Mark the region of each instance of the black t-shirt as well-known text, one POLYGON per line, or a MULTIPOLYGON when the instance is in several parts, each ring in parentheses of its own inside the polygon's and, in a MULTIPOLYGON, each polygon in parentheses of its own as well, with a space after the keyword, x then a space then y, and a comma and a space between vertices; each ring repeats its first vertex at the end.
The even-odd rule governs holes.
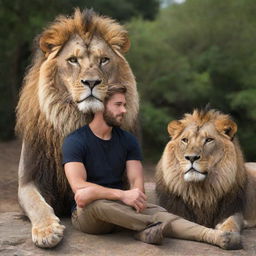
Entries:
POLYGON ((89 126, 86 125, 67 136, 64 141, 62 149, 63 164, 70 162, 82 162, 86 168, 87 176, 87 181, 110 188, 115 188, 122 189, 122 179, 127 160, 142 160, 140 148, 136 139, 132 134, 117 127, 113 127, 111 138, 110 140, 104 140, 94 135, 89 126))

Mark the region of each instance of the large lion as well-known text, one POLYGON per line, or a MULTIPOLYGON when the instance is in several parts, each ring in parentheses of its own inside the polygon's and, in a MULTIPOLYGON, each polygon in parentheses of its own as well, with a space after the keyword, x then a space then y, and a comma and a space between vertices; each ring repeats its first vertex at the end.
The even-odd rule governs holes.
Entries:
POLYGON ((161 159, 158 164, 156 174, 156 189, 160 204, 166 208, 171 212, 192 221, 211 228, 215 228, 223 231, 238 232, 242 229, 244 225, 252 227, 256 224, 256 172, 245 168, 243 157, 237 138, 236 139, 237 126, 233 120, 228 116, 214 110, 206 111, 200 111, 196 110, 191 114, 186 114, 182 120, 169 122, 168 131, 172 138, 166 146, 161 159))
POLYGON ((60 16, 44 30, 37 40, 36 50, 32 64, 25 78, 17 109, 17 121, 16 130, 23 140, 19 169, 19 188, 18 193, 20 203, 32 223, 32 240, 38 247, 52 247, 58 244, 63 236, 64 227, 57 216, 69 213, 72 195, 65 177, 61 161, 61 149, 63 138, 76 129, 86 124, 91 118, 93 112, 104 109, 103 102, 107 88, 109 84, 124 84, 127 88, 127 113, 123 125, 125 129, 131 129, 135 127, 135 122, 138 109, 138 97, 135 80, 132 72, 123 55, 127 52, 130 46, 126 30, 120 25, 108 17, 100 16, 89 10, 81 11, 76 9, 73 16, 60 16))

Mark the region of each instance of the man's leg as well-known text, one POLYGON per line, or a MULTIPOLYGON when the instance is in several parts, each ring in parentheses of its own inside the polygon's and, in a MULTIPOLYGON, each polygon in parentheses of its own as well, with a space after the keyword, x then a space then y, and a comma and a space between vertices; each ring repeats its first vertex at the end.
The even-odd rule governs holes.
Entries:
POLYGON ((84 208, 77 208, 77 220, 73 216, 72 221, 75 227, 84 232, 93 234, 106 233, 111 232, 115 225, 137 231, 141 231, 138 237, 145 242, 150 242, 151 237, 154 244, 154 236, 152 239, 152 233, 157 234, 159 230, 152 224, 163 223, 160 227, 164 234, 166 236, 190 240, 201 241, 220 246, 225 249, 236 249, 241 247, 240 234, 211 229, 189 221, 168 212, 163 208, 156 205, 148 204, 148 206, 142 213, 138 213, 131 207, 116 201, 106 200, 97 200, 84 208), (149 241, 147 241, 147 236, 149 237, 149 241))
POLYGON ((84 208, 78 208, 73 212, 72 217, 72 222, 75 227, 80 230, 84 232, 94 234, 107 233, 112 231, 115 226, 120 226, 129 229, 138 231, 144 229, 147 225, 152 224, 153 221, 151 216, 146 214, 137 213, 133 208, 122 203, 121 202, 102 199, 103 200, 97 200, 88 205, 84 208))

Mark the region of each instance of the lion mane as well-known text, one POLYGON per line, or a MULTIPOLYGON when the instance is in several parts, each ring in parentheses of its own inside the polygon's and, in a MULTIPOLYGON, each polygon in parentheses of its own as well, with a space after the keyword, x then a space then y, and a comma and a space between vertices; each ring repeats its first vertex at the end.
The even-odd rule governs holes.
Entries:
POLYGON ((72 16, 60 16, 43 31, 36 40, 35 51, 32 63, 25 77, 17 108, 17 117, 16 132, 23 138, 24 152, 24 158, 22 161, 25 171, 20 178, 20 183, 27 184, 33 181, 45 199, 53 208, 58 216, 69 212, 69 206, 71 198, 70 191, 63 169, 61 161, 61 148, 64 137, 73 131, 88 123, 91 119, 93 110, 90 109, 90 105, 83 111, 78 107, 71 94, 65 86, 57 79, 60 72, 57 65, 62 51, 72 38, 79 37, 78 43, 82 40, 85 47, 89 48, 92 41, 95 37, 100 43, 104 43, 116 57, 115 66, 114 71, 105 72, 102 88, 112 83, 121 84, 127 86, 127 114, 125 118, 123 127, 130 130, 134 129, 138 110, 138 97, 135 80, 131 70, 123 55, 128 51, 130 45, 127 32, 124 28, 115 21, 110 18, 98 15, 91 10, 81 11, 77 8, 72 16), (105 77, 111 73, 112 77, 108 78, 105 77))
POLYGON ((246 203, 246 196, 248 175, 244 165, 244 160, 236 135, 237 127, 230 117, 215 110, 203 111, 196 110, 191 114, 186 114, 182 120, 169 122, 168 131, 172 138, 165 147, 163 154, 157 166, 156 175, 156 191, 161 205, 171 212, 192 221, 208 227, 215 227, 219 223, 233 214, 239 212, 243 212, 247 208, 246 203))

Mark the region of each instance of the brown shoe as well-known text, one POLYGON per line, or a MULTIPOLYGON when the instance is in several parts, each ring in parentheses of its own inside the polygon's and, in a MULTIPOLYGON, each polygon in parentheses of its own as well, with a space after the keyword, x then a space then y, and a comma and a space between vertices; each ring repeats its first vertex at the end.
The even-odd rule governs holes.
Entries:
POLYGON ((136 239, 146 243, 160 245, 162 242, 164 237, 163 234, 163 229, 164 225, 162 222, 158 222, 149 225, 144 229, 136 234, 135 237, 136 239))

